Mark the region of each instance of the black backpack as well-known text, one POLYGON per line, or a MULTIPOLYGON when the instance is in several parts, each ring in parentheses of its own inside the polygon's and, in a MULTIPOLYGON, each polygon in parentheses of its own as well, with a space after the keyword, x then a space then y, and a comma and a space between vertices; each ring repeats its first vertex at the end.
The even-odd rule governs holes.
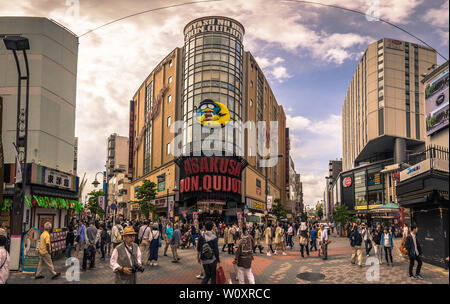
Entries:
POLYGON ((200 259, 203 260, 208 260, 213 258, 214 254, 213 250, 210 244, 208 244, 210 243, 205 241, 202 246, 201 250, 200 259))

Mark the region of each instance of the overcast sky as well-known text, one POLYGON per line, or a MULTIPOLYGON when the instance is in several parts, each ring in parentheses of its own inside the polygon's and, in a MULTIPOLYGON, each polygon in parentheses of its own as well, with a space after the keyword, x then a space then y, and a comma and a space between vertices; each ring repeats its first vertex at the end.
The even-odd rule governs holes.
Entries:
MULTIPOLYGON (((79 137, 78 174, 81 178, 86 171, 90 186, 96 172, 105 170, 107 136, 115 132, 128 137, 129 125, 129 101, 140 84, 159 62, 172 50, 183 45, 183 28, 191 19, 211 15, 222 15, 236 19, 245 26, 244 48, 255 56, 268 79, 279 104, 283 105, 287 116, 287 124, 291 131, 291 152, 297 173, 301 174, 304 187, 304 199, 307 204, 313 204, 322 199, 329 159, 342 158, 341 108, 350 82, 358 62, 368 44, 383 37, 400 39, 417 43, 414 39, 399 30, 378 21, 368 21, 364 16, 332 8, 296 3, 292 1, 252 0, 232 0, 193 4, 151 12, 125 19, 79 38, 76 126, 75 135, 79 137)), ((113 20, 146 10, 182 3, 188 1, 122 0, 20 0, 22 1, 0 1, 0 11, 3 16, 38 16, 51 18, 62 24, 78 35, 113 20)), ((401 26, 422 39, 446 56, 449 50, 449 2, 440 0, 381 0, 378 9, 381 18, 401 26)), ((321 3, 332 4, 374 14, 377 0, 315 0, 321 3)), ((438 64, 444 60, 438 57, 438 64)))

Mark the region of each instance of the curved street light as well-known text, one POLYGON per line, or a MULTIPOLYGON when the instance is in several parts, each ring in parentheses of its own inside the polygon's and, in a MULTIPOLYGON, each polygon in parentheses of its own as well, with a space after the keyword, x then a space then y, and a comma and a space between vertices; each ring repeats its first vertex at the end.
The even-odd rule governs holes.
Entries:
POLYGON ((97 172, 95 176, 95 179, 93 183, 92 181, 92 186, 93 184, 96 189, 97 187, 100 183, 98 182, 97 177, 98 174, 102 174, 103 176, 103 172, 97 172))

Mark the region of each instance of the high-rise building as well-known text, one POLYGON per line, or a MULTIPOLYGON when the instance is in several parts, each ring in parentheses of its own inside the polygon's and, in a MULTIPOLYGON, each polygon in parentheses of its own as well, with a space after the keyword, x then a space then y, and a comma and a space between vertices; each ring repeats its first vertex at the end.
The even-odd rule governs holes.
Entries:
MULTIPOLYGON (((30 81, 29 94, 27 153, 27 171, 23 219, 25 230, 35 226, 42 231, 45 222, 51 222, 54 228, 66 227, 70 210, 79 210, 78 195, 79 182, 74 169, 76 89, 78 47, 78 37, 68 29, 52 20, 39 17, 0 17, 0 28, 2 33, 17 33, 28 39, 30 48, 27 52, 28 57, 30 81)), ((4 197, 7 202, 14 198, 15 156, 13 145, 16 141, 18 72, 13 54, 0 42, 0 95, 3 95, 3 123, 2 136, 4 148, 5 176, 5 190, 4 197)), ((22 52, 17 52, 22 71, 26 70, 22 52)), ((22 93, 22 102, 26 96, 22 93)))
POLYGON ((120 136, 115 133, 108 137, 107 146, 106 171, 108 180, 113 177, 115 172, 123 172, 128 173, 128 162, 129 142, 128 137, 120 136))
POLYGON ((127 210, 130 210, 129 202, 129 193, 130 179, 128 167, 129 163, 129 141, 128 137, 120 136, 116 133, 109 135, 107 142, 106 174, 107 194, 106 201, 107 199, 107 214, 113 213, 110 208, 112 204, 116 205, 115 213, 125 216, 130 215, 127 210))
POLYGON ((208 126, 215 122, 225 130, 233 123, 241 121, 265 122, 268 130, 270 121, 278 122, 278 130, 273 129, 258 138, 277 140, 277 154, 285 155, 285 116, 283 108, 278 104, 261 69, 250 52, 244 51, 243 42, 244 28, 240 23, 230 18, 213 16, 196 19, 186 25, 184 29, 185 42, 183 48, 176 48, 161 61, 139 87, 130 103, 130 158, 132 181, 130 200, 134 199, 135 189, 141 185, 144 179, 155 182, 158 186, 157 196, 154 203, 158 206, 156 213, 160 215, 185 217, 191 220, 198 214, 199 219, 213 218, 233 222, 238 221, 238 214, 247 204, 249 212, 248 221, 259 221, 264 215, 267 201, 271 202, 278 198, 284 205, 286 197, 285 193, 286 171, 283 159, 276 156, 276 166, 264 167, 261 162, 263 158, 253 143, 257 138, 255 131, 264 131, 256 125, 243 131, 233 130, 231 138, 223 134, 212 142, 215 151, 228 151, 231 155, 193 155, 197 148, 206 143, 207 134, 197 134, 195 129, 201 121, 208 126), (174 125, 176 121, 182 121, 185 125, 181 128, 174 125), (175 150, 181 150, 183 154, 174 156, 175 150), (218 121, 214 117, 224 117, 218 121), (246 136, 250 131, 253 136, 246 136), (214 185, 215 192, 210 191, 214 185), (174 138, 181 139, 178 143, 174 138))
POLYGON ((324 192, 324 202, 325 200, 324 209, 324 215, 328 220, 332 214, 335 203, 334 185, 338 177, 342 170, 342 160, 336 160, 329 160, 329 174, 326 178, 326 184, 324 192))
POLYGON ((342 164, 343 170, 340 177, 342 181, 341 202, 353 210, 365 221, 389 224, 400 223, 395 187, 398 182, 398 173, 414 153, 424 150, 426 133, 424 129, 424 105, 425 99, 423 85, 420 81, 420 76, 436 63, 436 50, 413 43, 386 38, 383 38, 369 45, 358 64, 348 90, 342 110, 343 154, 342 164), (391 209, 385 209, 384 205, 391 203, 391 209))
POLYGON ((342 111, 343 153, 343 172, 365 163, 370 163, 395 157, 400 159, 395 163, 405 160, 405 150, 413 150, 423 145, 426 135, 422 130, 424 118, 424 94, 423 85, 420 81, 420 75, 426 72, 431 65, 436 64, 436 50, 418 44, 385 38, 369 45, 359 63, 348 89, 342 111))

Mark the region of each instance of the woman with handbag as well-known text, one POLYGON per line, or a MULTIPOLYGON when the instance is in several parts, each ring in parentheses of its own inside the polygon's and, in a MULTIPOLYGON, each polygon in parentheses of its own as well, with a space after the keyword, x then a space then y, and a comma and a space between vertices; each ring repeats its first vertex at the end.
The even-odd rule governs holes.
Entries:
POLYGON ((384 232, 381 237, 381 244, 383 248, 384 248, 386 261, 388 266, 389 266, 389 259, 387 258, 390 258, 390 262, 392 267, 393 267, 392 253, 393 243, 392 235, 389 231, 387 227, 385 227, 384 230, 384 232))
POLYGON ((304 249, 306 249, 307 256, 309 256, 309 248, 308 244, 309 244, 310 233, 305 223, 303 222, 302 222, 298 232, 299 237, 300 251, 302 258, 304 258, 304 249))

